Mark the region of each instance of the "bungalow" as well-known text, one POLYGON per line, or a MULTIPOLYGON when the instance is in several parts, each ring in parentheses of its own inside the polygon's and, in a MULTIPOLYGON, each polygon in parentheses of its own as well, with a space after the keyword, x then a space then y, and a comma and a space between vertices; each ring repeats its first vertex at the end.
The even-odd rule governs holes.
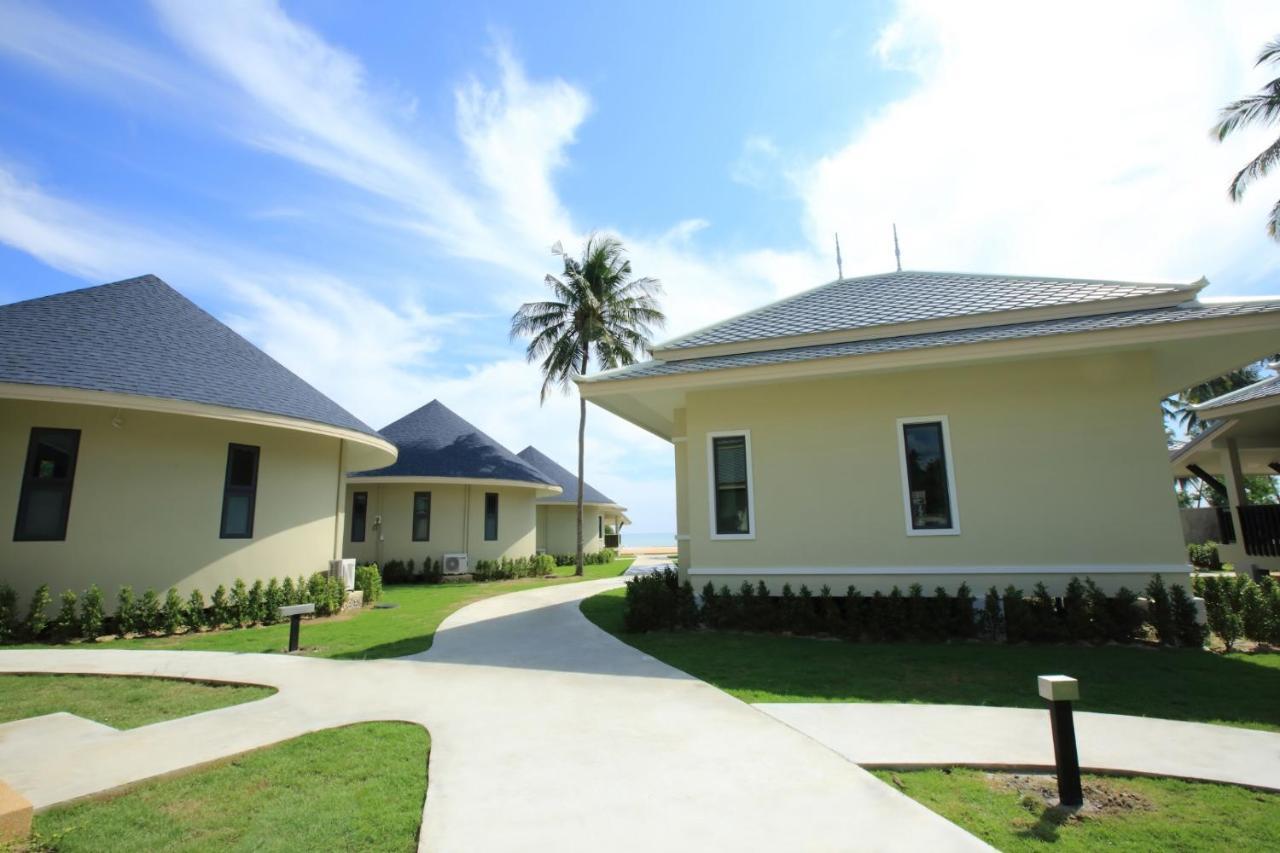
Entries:
POLYGON ((462 554, 471 561, 534 556, 536 549, 536 499, 559 493, 559 485, 435 399, 384 428, 380 434, 398 448, 399 456, 392 466, 349 474, 346 492, 347 529, 344 553, 363 562, 443 560, 446 555, 462 554))
POLYGON ((1280 504, 1250 505, 1244 485, 1246 475, 1280 475, 1280 376, 1273 376, 1197 405, 1194 409, 1207 426, 1200 433, 1169 451, 1175 478, 1195 477, 1226 499, 1224 507, 1182 511, 1184 531, 1191 541, 1216 540, 1221 561, 1235 565, 1238 571, 1280 571, 1280 504))
MULTIPOLYGON (((537 537, 538 552, 556 554, 571 554, 577 551, 577 505, 578 477, 532 446, 528 446, 517 455, 542 472, 561 487, 561 493, 540 498, 536 501, 537 537)), ((619 547, 621 527, 628 522, 624 508, 584 481, 583 488, 583 547, 585 552, 599 551, 606 547, 619 547)))
POLYGON ((216 585, 324 571, 342 552, 343 489, 347 470, 384 466, 396 458, 394 445, 158 278, 151 275, 0 306, 0 478, 0 516, 13 526, 0 543, 0 579, 25 596, 46 582, 54 594, 97 584, 109 598, 120 587, 211 591, 216 585))
POLYGON ((1174 392, 1274 351, 1280 326, 1280 300, 1200 301, 1197 296, 1207 282, 1164 284, 902 271, 835 281, 666 342, 645 362, 578 379, 584 398, 674 443, 679 571, 697 587, 763 580, 776 594, 784 582, 841 592, 851 584, 866 592, 919 583, 926 589, 1044 584, 1058 594, 1072 576, 1090 576, 1106 589, 1140 588, 1154 572, 1185 579, 1188 569, 1172 492, 1159 401, 1174 392))

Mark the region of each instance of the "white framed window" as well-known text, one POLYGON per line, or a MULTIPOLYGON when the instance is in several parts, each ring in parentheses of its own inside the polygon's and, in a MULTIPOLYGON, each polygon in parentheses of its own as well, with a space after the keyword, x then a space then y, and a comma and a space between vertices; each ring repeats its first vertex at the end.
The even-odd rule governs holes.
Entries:
POLYGON ((748 540, 756 538, 756 518, 754 510, 754 487, 752 473, 751 439, 749 430, 707 432, 707 454, 710 512, 710 538, 714 540, 748 540))
POLYGON ((932 416, 901 418, 896 421, 907 536, 958 535, 960 531, 951 444, 947 416, 932 416))

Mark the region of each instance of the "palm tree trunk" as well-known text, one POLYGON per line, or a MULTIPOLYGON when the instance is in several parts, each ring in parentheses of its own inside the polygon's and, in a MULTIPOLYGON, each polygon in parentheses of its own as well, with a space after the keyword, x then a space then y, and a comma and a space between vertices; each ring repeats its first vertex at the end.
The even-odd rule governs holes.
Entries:
MULTIPOLYGON (((580 418, 578 434, 578 466, 577 513, 576 565, 575 576, 580 577, 584 575, 583 529, 583 515, 585 440, 585 431, 586 409, 585 399, 579 390, 580 410, 580 418)), ((586 374, 588 368, 589 350, 584 350, 582 369, 582 375, 586 374)))

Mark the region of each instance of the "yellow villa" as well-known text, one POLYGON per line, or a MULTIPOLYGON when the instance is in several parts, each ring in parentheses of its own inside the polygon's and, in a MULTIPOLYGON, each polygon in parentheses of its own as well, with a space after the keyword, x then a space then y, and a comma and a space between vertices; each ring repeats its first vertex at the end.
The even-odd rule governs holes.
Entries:
POLYGON ((94 583, 110 598, 119 587, 212 591, 218 584, 314 573, 342 555, 343 502, 346 471, 387 465, 397 457, 394 445, 153 275, 0 306, 0 515, 10 527, 0 544, 0 579, 26 598, 39 584, 48 584, 54 596, 67 589, 81 592, 94 583))
MULTIPOLYGON (((534 447, 529 445, 517 455, 548 476, 551 481, 559 485, 562 491, 558 494, 538 498, 536 503, 537 547, 539 552, 562 555, 577 553, 577 502, 578 480, 576 476, 534 447)), ((584 481, 583 496, 583 548, 586 553, 620 547, 622 526, 630 522, 623 507, 584 481)))
POLYGON ((1141 588, 1154 572, 1185 584, 1187 568, 1159 405, 1165 396, 1275 351, 1280 334, 1280 300, 1200 300, 1204 282, 1169 284, 901 271, 832 282, 656 346, 650 361, 578 379, 583 397, 674 444, 679 571, 698 587, 764 580, 776 594, 783 583, 868 592, 919 583, 926 588, 1030 586, 1041 580, 1057 595, 1072 576, 1090 576, 1105 589, 1141 588))
POLYGON ((560 492, 560 485, 437 401, 433 401, 382 429, 381 434, 398 448, 399 456, 393 465, 350 475, 346 489, 346 555, 363 562, 409 561, 440 560, 447 574, 465 574, 477 560, 530 557, 536 554, 536 500, 560 492))

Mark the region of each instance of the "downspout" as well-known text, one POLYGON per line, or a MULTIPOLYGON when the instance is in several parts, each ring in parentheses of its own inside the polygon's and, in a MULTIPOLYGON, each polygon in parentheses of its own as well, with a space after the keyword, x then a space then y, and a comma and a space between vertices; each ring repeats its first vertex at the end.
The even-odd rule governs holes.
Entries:
POLYGON ((334 520, 333 559, 342 559, 343 527, 343 518, 345 506, 345 473, 343 461, 345 449, 343 439, 338 439, 337 480, 334 520))

